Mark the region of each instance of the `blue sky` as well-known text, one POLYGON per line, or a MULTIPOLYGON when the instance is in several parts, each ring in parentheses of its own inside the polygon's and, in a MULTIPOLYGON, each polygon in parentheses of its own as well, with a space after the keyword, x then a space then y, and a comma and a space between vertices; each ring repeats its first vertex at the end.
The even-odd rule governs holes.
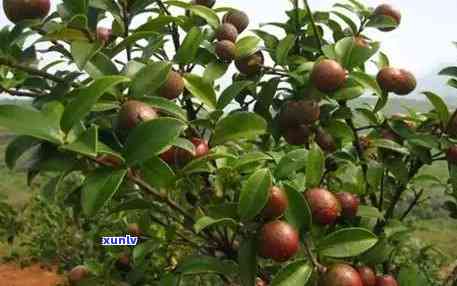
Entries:
MULTIPOLYGON (((389 33, 373 31, 368 35, 382 42, 382 50, 390 56, 392 65, 412 70, 420 81, 419 87, 424 89, 429 88, 440 79, 434 76, 432 85, 429 75, 434 75, 442 67, 452 64, 457 64, 457 49, 453 46, 452 41, 457 41, 457 0, 436 0, 432 1, 426 0, 419 1, 415 0, 386 0, 382 1, 374 0, 368 0, 364 2, 374 7, 385 2, 393 5, 402 11, 402 25, 396 30, 389 33)), ((288 0, 217 0, 217 6, 231 6, 245 11, 250 15, 251 21, 250 28, 258 28, 259 23, 285 20, 284 12, 292 7, 288 0)), ((312 10, 329 10, 335 2, 334 0, 309 0, 312 10)), ((0 12, 0 26, 9 23, 4 14, 0 12)), ((445 79, 441 80, 444 86, 445 79)), ((53 1, 54 4, 61 1, 53 1)))

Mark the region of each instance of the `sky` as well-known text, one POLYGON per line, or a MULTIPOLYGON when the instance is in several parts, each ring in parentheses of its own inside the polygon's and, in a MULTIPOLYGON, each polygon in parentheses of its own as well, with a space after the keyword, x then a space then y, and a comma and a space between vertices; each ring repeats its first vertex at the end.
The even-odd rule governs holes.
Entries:
MULTIPOLYGON (((457 64, 457 48, 451 43, 457 40, 457 0, 436 0, 432 1, 426 0, 364 0, 366 4, 375 7, 380 4, 385 3, 393 5, 402 12, 402 23, 395 31, 387 33, 372 30, 367 34, 374 39, 382 42, 381 50, 388 54, 391 61, 391 65, 408 69, 414 72, 419 81, 419 88, 430 88, 441 80, 444 86, 445 79, 434 76, 441 68, 453 64, 457 64)), ((285 11, 291 8, 290 0, 218 0, 216 5, 233 7, 247 12, 251 20, 250 29, 258 28, 260 23, 285 20, 285 11)), ((329 10, 336 1, 332 0, 309 0, 310 5, 313 10, 329 10)), ((0 17, 0 27, 9 24, 1 8, 0 17)), ((53 1, 54 6, 61 1, 53 1)))

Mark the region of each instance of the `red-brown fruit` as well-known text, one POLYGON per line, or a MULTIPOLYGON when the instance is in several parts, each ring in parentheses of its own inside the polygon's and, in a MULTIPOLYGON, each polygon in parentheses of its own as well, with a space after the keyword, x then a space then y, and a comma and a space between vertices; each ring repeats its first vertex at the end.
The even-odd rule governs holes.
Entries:
POLYGON ((376 279, 376 286, 398 286, 398 284, 396 280, 393 276, 389 275, 384 275, 382 276, 377 276, 376 279))
POLYGON ((361 279, 359 274, 354 268, 349 265, 345 264, 335 264, 330 266, 327 270, 321 277, 319 285, 322 286, 364 286, 361 279))
POLYGON ((237 52, 237 50, 236 46, 233 42, 226 40, 221 40, 223 41, 218 41, 215 45, 215 51, 218 57, 222 60, 226 62, 230 62, 234 60, 236 56, 237 52))
POLYGON ((256 278, 255 286, 268 286, 268 285, 265 281, 260 278, 256 278))
POLYGON ((229 23, 224 23, 220 25, 216 32, 216 37, 219 41, 226 40, 235 43, 238 36, 238 32, 237 28, 233 25, 229 23))
POLYGON ((319 145, 321 149, 327 153, 332 153, 336 151, 337 147, 334 139, 332 135, 322 128, 319 127, 316 131, 316 135, 315 139, 317 144, 319 145))
POLYGON ((264 63, 264 57, 261 51, 257 51, 257 52, 249 56, 241 58, 235 60, 235 64, 237 68, 241 73, 246 75, 251 76, 258 74, 261 70, 264 63))
POLYGON ((103 154, 105 155, 101 155, 96 158, 96 161, 103 165, 113 167, 119 167, 123 164, 122 160, 117 157, 113 155, 107 154, 103 154))
POLYGON ((141 123, 144 122, 155 119, 159 117, 157 110, 147 104, 140 101, 133 100, 129 100, 123 104, 119 113, 118 124, 118 128, 123 132, 128 131, 134 128, 141 123))
POLYGON ((268 201, 262 212, 262 216, 266 219, 275 219, 283 215, 286 210, 288 206, 288 198, 284 190, 278 187, 274 186, 270 188, 269 197, 268 201))
POLYGON ((354 39, 354 41, 357 47, 364 48, 368 48, 369 46, 367 40, 363 37, 359 36, 355 36, 354 39))
POLYGON ((194 137, 194 138, 190 139, 193 144, 195 148, 195 157, 198 158, 207 155, 209 152, 209 148, 208 141, 207 141, 203 139, 194 137))
POLYGON ((310 128, 306 125, 303 124, 296 127, 294 126, 286 128, 281 132, 283 132, 283 136, 286 142, 291 145, 295 145, 298 146, 307 144, 309 139, 310 132, 310 128))
POLYGON ((339 192, 341 193, 337 193, 337 197, 340 203, 342 211, 342 216, 349 219, 354 218, 357 214, 360 201, 357 195, 351 193, 345 192, 339 192))
POLYGON ((326 93, 333 92, 340 88, 345 82, 347 77, 345 69, 336 61, 334 60, 325 59, 315 64, 311 73, 310 79, 314 86, 320 91, 326 93))
POLYGON ((3 6, 5 14, 11 22, 16 23, 29 19, 41 19, 47 16, 49 12, 50 8, 50 0, 3 0, 3 6))
POLYGON ((260 232, 259 245, 259 251, 261 256, 265 258, 270 258, 277 262, 284 262, 288 260, 296 254, 299 249, 299 235, 296 229, 290 225, 282 221, 276 220, 277 221, 270 222, 264 225, 260 232))
POLYGON ((82 265, 79 265, 75 267, 68 273, 68 279, 71 285, 75 285, 88 277, 90 273, 88 268, 86 266, 82 265))
POLYGON ((216 1, 214 0, 193 0, 192 3, 193 4, 205 6, 209 8, 212 8, 214 5, 216 1))
POLYGON ((363 286, 375 286, 376 284, 376 275, 373 269, 369 267, 365 266, 360 266, 356 268, 359 274, 363 284, 363 286))
POLYGON ((281 129, 285 130, 292 127, 296 127, 302 125, 309 125, 314 123, 319 120, 320 114, 320 107, 318 102, 313 100, 300 100, 296 101, 292 100, 284 104, 279 114, 280 126, 281 129))
POLYGON ((172 145, 169 149, 161 154, 160 153, 160 158, 167 163, 167 164, 172 165, 178 162, 179 161, 177 157, 178 152, 177 151, 177 147, 173 146, 172 145))
POLYGON ((457 164, 457 145, 453 146, 451 146, 446 152, 447 161, 452 164, 457 164))
POLYGON ((305 196, 310 207, 314 220, 318 223, 323 225, 327 225, 334 224, 341 214, 341 206, 338 200, 334 194, 327 190, 323 188, 314 188, 305 192, 305 196))
POLYGON ((385 67, 379 71, 377 77, 377 81, 382 90, 386 92, 392 92, 398 95, 406 95, 410 93, 416 89, 417 83, 415 78, 413 74, 403 69, 399 69, 390 67, 385 67))
POLYGON ((132 223, 127 226, 127 230, 130 235, 135 237, 139 237, 143 235, 143 231, 141 229, 138 224, 134 223, 132 223))
POLYGON ((238 31, 238 33, 241 33, 248 27, 249 23, 249 18, 247 14, 241 11, 235 10, 231 10, 224 15, 222 19, 223 23, 229 23, 236 27, 238 31))
POLYGON ((98 27, 96 32, 97 38, 98 40, 104 44, 108 43, 110 40, 112 35, 112 31, 111 29, 102 27, 98 27))
POLYGON ((126 253, 124 253, 118 258, 115 264, 116 268, 121 271, 126 271, 126 272, 131 270, 130 259, 130 255, 126 253))
POLYGON ((159 91, 159 95, 165 98, 172 100, 177 98, 184 90, 184 81, 181 75, 175 71, 171 71, 166 81, 160 89, 159 91))
MULTIPOLYGON (((379 16, 385 16, 393 18, 397 24, 397 27, 401 22, 401 12, 390 5, 386 4, 383 4, 379 6, 374 10, 374 15, 379 16)), ((391 31, 396 29, 396 27, 387 27, 383 28, 379 28, 379 30, 384 31, 386 32, 391 31)))

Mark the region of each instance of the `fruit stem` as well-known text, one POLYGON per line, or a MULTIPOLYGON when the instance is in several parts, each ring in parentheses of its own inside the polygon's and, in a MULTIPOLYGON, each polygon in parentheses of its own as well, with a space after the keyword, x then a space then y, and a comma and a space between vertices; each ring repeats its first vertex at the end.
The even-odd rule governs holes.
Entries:
POLYGON ((316 257, 312 252, 309 245, 308 241, 305 238, 304 243, 305 250, 306 252, 308 257, 310 258, 311 262, 316 270, 320 273, 322 273, 326 271, 326 267, 319 263, 316 257))
POLYGON ((323 45, 321 36, 319 34, 314 18, 314 16, 309 5, 308 0, 303 0, 307 13, 309 16, 311 25, 312 25, 313 32, 318 43, 319 49, 323 55, 323 51, 322 49, 323 45))

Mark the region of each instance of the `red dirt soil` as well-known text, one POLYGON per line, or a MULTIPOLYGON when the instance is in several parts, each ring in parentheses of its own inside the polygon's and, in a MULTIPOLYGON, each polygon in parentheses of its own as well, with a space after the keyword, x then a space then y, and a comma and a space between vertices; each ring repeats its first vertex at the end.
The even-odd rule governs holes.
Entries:
POLYGON ((65 279, 56 273, 55 268, 51 269, 38 264, 22 268, 14 264, 4 264, 0 266, 0 286, 50 286, 65 285, 65 279))

